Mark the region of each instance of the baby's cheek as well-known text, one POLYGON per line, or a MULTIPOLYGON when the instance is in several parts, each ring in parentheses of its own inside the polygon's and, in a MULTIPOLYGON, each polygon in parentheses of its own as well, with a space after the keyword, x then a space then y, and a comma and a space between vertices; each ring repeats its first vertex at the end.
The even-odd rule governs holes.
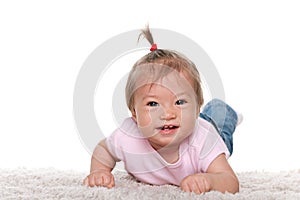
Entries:
POLYGON ((150 112, 142 112, 144 113, 140 113, 137 117, 137 121, 139 128, 144 128, 150 126, 152 123, 152 116, 148 113, 150 112))
POLYGON ((150 127, 154 125, 156 125, 156 126, 158 125, 154 123, 159 120, 161 115, 162 115, 163 111, 162 109, 158 108, 154 108, 148 110, 146 109, 141 111, 140 114, 140 123, 138 125, 141 127, 150 127))
POLYGON ((141 116, 140 117, 138 121, 138 125, 139 129, 143 136, 147 138, 152 136, 153 135, 152 120, 150 115, 149 114, 145 114, 141 116))
POLYGON ((198 115, 196 110, 187 110, 183 112, 182 111, 181 119, 181 123, 184 124, 185 128, 188 130, 193 130, 195 125, 196 120, 198 117, 198 115))

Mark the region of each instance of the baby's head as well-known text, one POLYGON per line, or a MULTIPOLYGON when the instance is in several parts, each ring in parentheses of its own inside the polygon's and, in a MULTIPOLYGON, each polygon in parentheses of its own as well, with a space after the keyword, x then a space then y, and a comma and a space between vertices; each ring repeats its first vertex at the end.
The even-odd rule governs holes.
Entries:
POLYGON ((194 63, 189 59, 180 53, 173 50, 163 49, 156 49, 156 45, 153 40, 150 31, 147 26, 146 29, 141 31, 145 37, 150 43, 152 45, 151 52, 139 59, 134 65, 129 74, 126 87, 126 97, 127 105, 130 111, 133 111, 134 105, 134 99, 136 90, 143 85, 147 83, 154 83, 159 80, 163 78, 167 75, 172 72, 177 72, 177 74, 184 74, 185 79, 189 81, 194 91, 199 111, 203 103, 203 94, 201 86, 201 82, 199 73, 194 63))
POLYGON ((148 27, 143 32, 145 36, 152 45, 151 52, 140 59, 135 63, 129 74, 126 87, 126 98, 128 107, 131 111, 133 120, 135 120, 141 133, 146 137, 153 148, 157 150, 168 146, 177 148, 181 142, 193 132, 196 121, 199 115, 200 109, 203 103, 203 96, 201 87, 200 76, 194 63, 184 56, 172 50, 158 49, 154 43, 148 27))

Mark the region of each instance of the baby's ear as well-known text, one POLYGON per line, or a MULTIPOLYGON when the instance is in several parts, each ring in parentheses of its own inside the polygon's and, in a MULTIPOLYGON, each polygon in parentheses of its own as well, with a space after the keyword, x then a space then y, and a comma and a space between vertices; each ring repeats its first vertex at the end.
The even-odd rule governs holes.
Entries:
POLYGON ((197 106, 197 113, 196 118, 198 118, 200 114, 201 108, 200 106, 197 106))
POLYGON ((136 122, 137 122, 136 117, 136 113, 134 108, 133 108, 130 110, 132 115, 132 119, 136 122))

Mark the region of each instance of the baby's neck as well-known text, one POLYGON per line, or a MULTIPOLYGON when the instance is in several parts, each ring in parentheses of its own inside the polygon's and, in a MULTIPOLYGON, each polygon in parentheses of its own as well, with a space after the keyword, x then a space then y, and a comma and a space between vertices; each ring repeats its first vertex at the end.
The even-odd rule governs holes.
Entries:
POLYGON ((171 164, 176 163, 178 161, 179 157, 179 147, 167 147, 163 148, 157 151, 164 159, 167 162, 171 164))

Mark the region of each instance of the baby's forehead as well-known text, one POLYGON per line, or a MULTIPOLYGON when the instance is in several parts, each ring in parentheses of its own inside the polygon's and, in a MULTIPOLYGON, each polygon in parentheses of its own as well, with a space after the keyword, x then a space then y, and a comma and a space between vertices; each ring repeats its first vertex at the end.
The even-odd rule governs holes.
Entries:
POLYGON ((157 85, 167 88, 172 91, 183 90, 189 92, 194 92, 194 85, 195 85, 191 76, 187 71, 180 69, 176 68, 176 69, 165 65, 155 64, 151 64, 147 63, 137 67, 135 72, 133 76, 131 77, 134 84, 133 92, 144 86, 148 85, 152 86, 157 85))
POLYGON ((145 74, 142 76, 137 77, 137 83, 146 84, 152 84, 165 85, 182 84, 189 84, 191 79, 182 72, 173 71, 166 74, 162 74, 158 75, 159 74, 145 74))
POLYGON ((154 96, 159 93, 162 94, 168 94, 174 96, 190 96, 195 93, 194 92, 192 89, 179 86, 180 87, 170 87, 170 85, 166 85, 162 84, 153 83, 151 84, 143 85, 142 90, 143 95, 148 96, 154 96))
POLYGON ((157 92, 161 92, 163 91, 170 92, 174 95, 178 96, 179 94, 182 95, 189 95, 189 96, 194 94, 194 89, 190 82, 182 75, 183 76, 172 75, 174 74, 170 74, 166 76, 154 81, 144 79, 143 83, 139 86, 136 87, 136 89, 143 89, 139 91, 143 93, 144 94, 151 93, 153 94, 157 92))
POLYGON ((137 81, 145 83, 145 81, 152 82, 162 82, 168 79, 172 79, 174 81, 178 80, 183 82, 186 81, 191 81, 192 79, 191 74, 189 74, 186 70, 173 68, 165 65, 155 64, 145 64, 141 66, 137 67, 137 68, 135 72, 135 78, 137 81))
POLYGON ((162 86, 170 88, 186 88, 186 89, 191 87, 192 86, 191 81, 188 77, 185 76, 183 72, 180 72, 174 71, 163 77, 158 81, 156 83, 161 85, 162 86))

